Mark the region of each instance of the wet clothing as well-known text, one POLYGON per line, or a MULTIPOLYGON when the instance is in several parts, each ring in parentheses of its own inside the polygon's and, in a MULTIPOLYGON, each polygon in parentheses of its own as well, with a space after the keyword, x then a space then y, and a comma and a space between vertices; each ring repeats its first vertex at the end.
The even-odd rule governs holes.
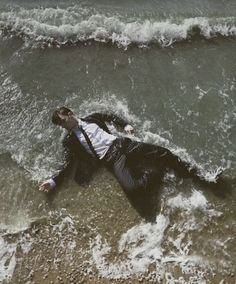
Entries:
POLYGON ((105 122, 113 123, 118 127, 124 128, 128 123, 122 119, 114 115, 95 113, 81 120, 90 132, 88 135, 95 149, 103 149, 98 140, 108 141, 109 147, 105 147, 101 152, 97 151, 102 155, 94 155, 89 147, 85 146, 86 140, 84 137, 78 135, 79 131, 72 131, 65 137, 64 144, 66 151, 66 156, 65 163, 59 174, 53 177, 53 181, 58 185, 71 170, 72 165, 76 162, 76 169, 74 178, 77 183, 82 184, 89 181, 98 167, 104 166, 111 170, 124 190, 129 192, 133 192, 139 189, 144 189, 150 186, 155 182, 160 182, 166 169, 169 168, 176 170, 180 175, 190 175, 195 173, 188 170, 189 165, 181 161, 178 157, 171 153, 168 149, 155 145, 134 141, 128 138, 116 138, 111 134, 105 122), (96 136, 96 132, 92 138, 92 128, 100 135, 96 136))
POLYGON ((152 186, 156 183, 161 184, 164 173, 168 169, 174 169, 181 177, 192 176, 196 174, 194 169, 189 170, 189 164, 182 161, 175 155, 171 153, 168 149, 155 145, 134 141, 128 138, 118 138, 110 148, 104 158, 108 167, 112 169, 113 172, 120 184, 126 191, 131 192, 144 188, 145 189, 152 186))
POLYGON ((89 123, 85 121, 79 120, 79 127, 77 127, 72 130, 75 134, 83 146, 85 147, 86 151, 93 155, 93 150, 92 152, 81 130, 84 130, 88 137, 96 153, 96 157, 97 155, 99 159, 102 159, 105 155, 116 138, 115 136, 107 132, 101 128, 95 123, 89 123))

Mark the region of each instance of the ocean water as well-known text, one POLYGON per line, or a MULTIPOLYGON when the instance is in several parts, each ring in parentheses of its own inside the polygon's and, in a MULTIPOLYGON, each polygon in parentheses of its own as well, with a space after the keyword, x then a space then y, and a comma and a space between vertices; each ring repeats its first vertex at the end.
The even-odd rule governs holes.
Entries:
MULTIPOLYGON (((236 167, 236 1, 196 1, 177 0, 79 1, 10 1, 0 0, 0 272, 0 283, 169 283, 235 283, 236 261, 236 211, 235 207, 236 167), (144 192, 133 198, 126 196, 113 176, 104 169, 100 170, 89 184, 83 187, 77 185, 71 177, 56 191, 46 195, 38 191, 38 184, 56 172, 62 163, 63 150, 61 144, 65 133, 53 126, 50 120, 53 110, 60 105, 68 105, 80 118, 96 111, 113 112, 129 121, 135 128, 134 139, 164 146, 199 168, 200 175, 212 182, 221 170, 227 182, 213 189, 196 183, 190 179, 180 179, 172 170, 166 174, 163 185, 155 188, 154 192, 144 192)), ((125 134, 112 129, 118 136, 125 134)))

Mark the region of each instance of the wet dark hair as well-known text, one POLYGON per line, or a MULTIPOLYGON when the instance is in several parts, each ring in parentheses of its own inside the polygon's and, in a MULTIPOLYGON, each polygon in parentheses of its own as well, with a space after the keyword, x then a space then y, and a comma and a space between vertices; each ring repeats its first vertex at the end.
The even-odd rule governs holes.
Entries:
POLYGON ((52 115, 52 123, 56 125, 61 125, 63 121, 64 120, 60 118, 59 114, 62 115, 69 115, 69 113, 73 114, 73 111, 70 109, 64 106, 63 106, 59 108, 54 111, 52 115))

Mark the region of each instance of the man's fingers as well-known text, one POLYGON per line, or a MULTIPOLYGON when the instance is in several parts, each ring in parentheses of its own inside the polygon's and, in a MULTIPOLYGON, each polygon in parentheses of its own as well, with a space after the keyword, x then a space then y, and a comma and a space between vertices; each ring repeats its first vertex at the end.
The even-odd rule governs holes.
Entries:
POLYGON ((39 187, 39 191, 43 191, 44 189, 43 185, 40 185, 39 187))
POLYGON ((43 187, 39 187, 39 191, 45 191, 45 188, 43 187))
POLYGON ((53 189, 56 185, 55 181, 51 178, 52 179, 49 179, 45 181, 42 183, 41 184, 39 187, 39 190, 42 191, 47 192, 53 189))
POLYGON ((50 184, 47 182, 42 183, 39 187, 39 191, 48 192, 50 188, 50 184))

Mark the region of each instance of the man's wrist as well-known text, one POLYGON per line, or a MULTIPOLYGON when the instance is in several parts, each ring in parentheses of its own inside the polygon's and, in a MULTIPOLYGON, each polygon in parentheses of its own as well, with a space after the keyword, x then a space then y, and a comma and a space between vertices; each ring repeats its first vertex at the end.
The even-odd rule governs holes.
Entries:
POLYGON ((49 184, 51 189, 55 188, 56 186, 56 184, 53 178, 48 179, 47 181, 49 184))

